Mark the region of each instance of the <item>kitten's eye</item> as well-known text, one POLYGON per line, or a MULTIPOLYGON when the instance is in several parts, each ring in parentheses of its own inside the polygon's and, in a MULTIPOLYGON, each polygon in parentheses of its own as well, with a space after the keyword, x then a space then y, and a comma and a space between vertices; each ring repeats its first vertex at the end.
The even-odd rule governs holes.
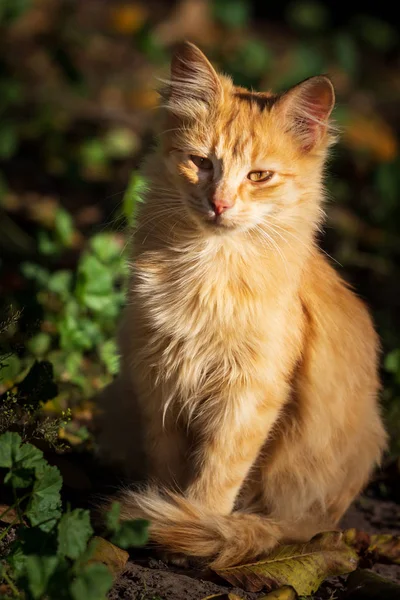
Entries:
POLYGON ((247 177, 250 181, 255 182, 265 182, 269 180, 273 177, 274 173, 273 171, 253 171, 248 174, 247 177))
POLYGON ((199 169, 204 170, 210 170, 213 168, 213 164, 211 160, 207 158, 195 155, 190 155, 190 159, 199 169))

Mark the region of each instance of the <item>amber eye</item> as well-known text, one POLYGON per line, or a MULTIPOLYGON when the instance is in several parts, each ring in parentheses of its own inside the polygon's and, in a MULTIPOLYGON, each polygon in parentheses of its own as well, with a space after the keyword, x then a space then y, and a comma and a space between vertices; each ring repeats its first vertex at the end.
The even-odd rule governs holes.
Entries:
POLYGON ((199 169, 204 170, 211 170, 213 167, 212 161, 210 159, 203 157, 195 155, 190 155, 190 159, 199 169))
POLYGON ((265 182, 269 180, 273 177, 274 173, 271 171, 253 171, 248 174, 247 177, 250 181, 255 182, 265 182))

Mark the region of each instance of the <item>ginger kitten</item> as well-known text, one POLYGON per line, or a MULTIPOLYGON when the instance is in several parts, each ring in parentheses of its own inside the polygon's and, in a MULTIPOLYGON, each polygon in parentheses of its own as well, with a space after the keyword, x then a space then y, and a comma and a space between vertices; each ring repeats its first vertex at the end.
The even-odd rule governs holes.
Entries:
POLYGON ((325 76, 312 77, 281 95, 251 92, 234 86, 229 78, 218 74, 198 48, 186 42, 172 60, 171 80, 164 93, 164 126, 158 147, 144 165, 150 188, 140 209, 133 238, 130 292, 119 335, 123 371, 106 398, 106 438, 110 452, 130 463, 138 443, 132 433, 139 417, 151 484, 140 492, 128 491, 121 496, 123 518, 142 517, 151 520, 151 539, 168 550, 210 560, 217 568, 251 560, 282 542, 308 539, 320 530, 332 529, 365 484, 387 441, 378 408, 377 339, 368 310, 335 271, 315 243, 315 237, 323 217, 323 171, 328 149, 334 140, 328 119, 335 101, 331 81, 325 76))

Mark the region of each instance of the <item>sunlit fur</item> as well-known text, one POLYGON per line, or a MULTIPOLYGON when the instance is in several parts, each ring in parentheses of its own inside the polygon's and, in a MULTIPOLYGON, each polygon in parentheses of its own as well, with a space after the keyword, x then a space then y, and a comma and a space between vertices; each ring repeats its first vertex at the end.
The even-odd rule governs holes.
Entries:
POLYGON ((150 187, 140 208, 132 243, 131 279, 128 299, 119 334, 122 363, 121 377, 105 397, 106 420, 103 440, 112 455, 133 464, 138 443, 135 430, 143 433, 151 486, 140 491, 128 491, 121 495, 123 518, 141 516, 151 520, 151 539, 170 551, 205 558, 220 567, 253 559, 283 541, 308 539, 318 531, 335 527, 346 508, 365 484, 385 445, 385 435, 378 410, 377 338, 367 309, 340 277, 314 241, 323 217, 323 167, 333 138, 329 118, 333 102, 333 89, 327 77, 312 78, 280 96, 252 93, 234 86, 228 77, 218 76, 199 50, 187 43, 173 59, 171 79, 164 92, 164 119, 158 145, 143 167, 150 187), (271 181, 257 185, 247 178, 249 171, 274 171, 271 181), (216 198, 228 200, 231 206, 216 219, 209 202, 216 198), (214 169, 201 171, 190 159, 190 154, 211 159, 214 169))

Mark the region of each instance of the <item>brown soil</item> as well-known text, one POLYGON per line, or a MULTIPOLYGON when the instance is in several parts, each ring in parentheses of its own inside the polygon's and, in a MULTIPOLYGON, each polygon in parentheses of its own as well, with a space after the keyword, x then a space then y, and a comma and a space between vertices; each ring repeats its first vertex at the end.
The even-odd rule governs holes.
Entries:
MULTIPOLYGON (((127 563, 127 567, 117 580, 109 596, 109 600, 201 600, 214 594, 223 593, 233 593, 244 599, 252 600, 261 597, 263 593, 258 594, 246 593, 243 589, 233 588, 209 571, 199 571, 178 569, 168 565, 152 556, 138 557, 127 563)), ((342 522, 343 528, 353 527, 369 533, 383 533, 400 534, 400 505, 392 502, 363 497, 356 502, 349 510, 342 522)), ((345 597, 345 577, 334 578, 323 584, 312 600, 326 600, 333 597, 339 600, 345 597)), ((400 582, 400 565, 374 565, 373 570, 385 577, 400 582)))

